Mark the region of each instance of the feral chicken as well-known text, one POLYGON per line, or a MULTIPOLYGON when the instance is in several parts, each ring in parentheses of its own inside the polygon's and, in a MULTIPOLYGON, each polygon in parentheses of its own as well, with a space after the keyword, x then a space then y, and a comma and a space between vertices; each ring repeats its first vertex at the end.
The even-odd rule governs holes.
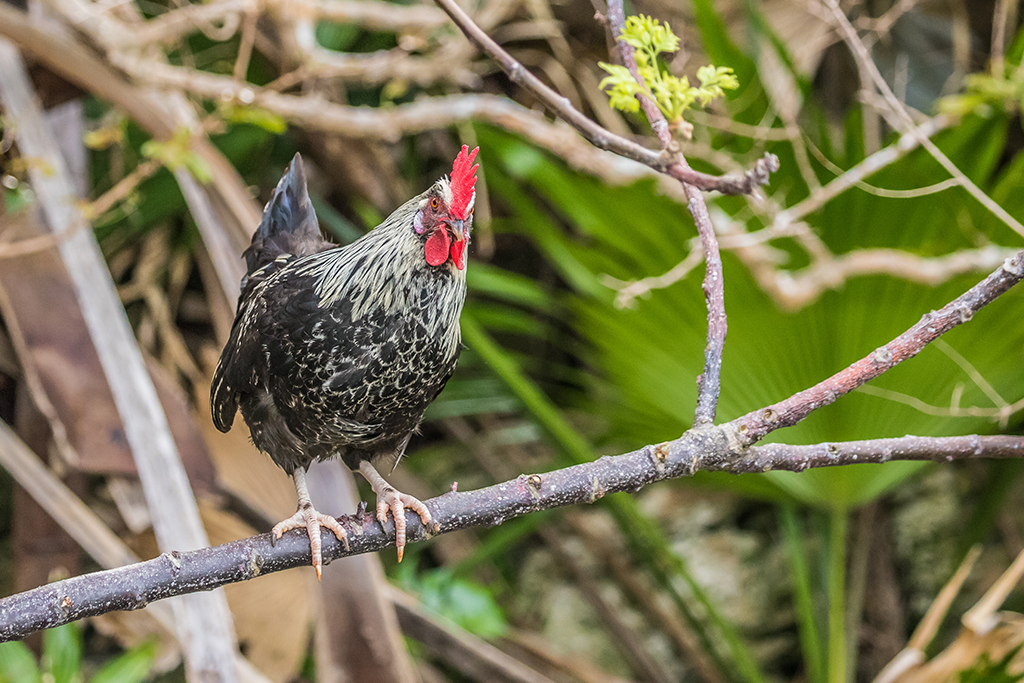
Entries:
POLYGON ((323 240, 308 194, 302 159, 297 153, 266 206, 250 247, 244 253, 247 266, 231 335, 218 363, 211 390, 211 407, 215 426, 226 433, 240 408, 255 446, 293 477, 298 496, 298 512, 272 529, 276 540, 289 529, 304 528, 310 537, 313 566, 321 576, 321 527, 326 527, 348 546, 346 530, 335 518, 317 512, 310 501, 305 472, 312 462, 337 456, 368 480, 377 496, 376 517, 384 527, 389 510, 394 518, 399 561, 406 542, 405 508, 415 511, 429 528, 433 521, 424 503, 391 487, 377 470, 391 471, 398 464, 428 405, 438 396, 455 369, 461 348, 459 320, 466 292, 466 251, 470 238, 475 197, 476 153, 463 146, 454 162, 452 173, 397 209, 383 223, 353 243, 340 247, 323 240))

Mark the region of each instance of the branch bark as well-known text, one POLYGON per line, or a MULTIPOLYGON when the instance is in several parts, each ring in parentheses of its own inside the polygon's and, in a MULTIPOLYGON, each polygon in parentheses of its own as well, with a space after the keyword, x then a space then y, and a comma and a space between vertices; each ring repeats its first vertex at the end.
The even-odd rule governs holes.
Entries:
POLYGON ((972 319, 974 314, 1024 278, 1024 251, 1019 251, 981 282, 939 310, 925 314, 919 322, 892 341, 824 381, 771 406, 749 413, 723 426, 742 447, 752 445, 773 431, 798 423, 815 410, 835 402, 839 398, 920 352, 926 345, 951 329, 972 319))
POLYGON ((748 194, 767 181, 769 174, 778 168, 778 159, 769 153, 756 163, 754 168, 739 177, 715 176, 694 171, 671 154, 659 153, 609 131, 590 119, 573 107, 569 100, 546 85, 486 34, 454 0, 435 0, 467 37, 473 43, 499 65, 512 82, 524 88, 536 97, 554 114, 569 124, 595 146, 633 160, 706 191, 718 191, 724 194, 748 194))
MULTIPOLYGON (((608 493, 638 490, 657 481, 691 475, 697 471, 725 471, 738 474, 774 470, 801 471, 808 468, 900 460, 948 460, 978 458, 1024 458, 1024 436, 913 437, 809 446, 773 445, 737 452, 719 428, 687 431, 679 440, 542 474, 520 475, 516 479, 472 492, 450 492, 426 502, 442 533, 475 526, 492 526, 530 512, 596 501, 608 493)), ((212 589, 265 574, 310 564, 309 543, 305 532, 291 531, 273 546, 267 533, 215 547, 185 552, 169 552, 149 561, 63 580, 0 600, 0 642, 23 638, 33 632, 112 611, 139 609, 158 599, 212 589)), ((379 551, 393 545, 393 521, 384 530, 371 515, 339 517, 350 531, 349 551, 329 533, 324 536, 324 562, 348 555, 379 551)), ((409 542, 418 542, 430 537, 416 514, 407 515, 409 542)))

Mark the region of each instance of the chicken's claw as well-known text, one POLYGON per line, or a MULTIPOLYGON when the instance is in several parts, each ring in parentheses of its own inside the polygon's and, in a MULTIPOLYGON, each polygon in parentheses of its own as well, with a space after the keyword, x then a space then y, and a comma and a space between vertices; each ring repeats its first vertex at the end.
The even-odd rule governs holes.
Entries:
POLYGON ((293 516, 280 522, 274 526, 271 532, 275 541, 280 539, 285 532, 298 528, 306 529, 310 542, 312 558, 312 564, 320 581, 322 573, 322 543, 320 529, 324 527, 332 531, 338 539, 344 544, 346 551, 350 549, 347 532, 338 520, 331 516, 317 512, 310 504, 308 507, 300 507, 293 516))
POLYGON ((386 524, 389 509, 395 521, 396 535, 396 543, 398 562, 402 561, 407 538, 406 533, 407 526, 404 509, 409 508, 418 514, 426 528, 431 530, 434 526, 431 513, 424 503, 411 495, 399 492, 385 480, 376 470, 369 461, 364 460, 360 464, 360 471, 369 482, 378 498, 376 508, 376 517, 383 529, 386 524))
POLYGON ((293 473, 293 477, 296 487, 298 499, 298 508, 295 514, 274 526, 272 530, 272 542, 279 540, 284 533, 292 529, 305 528, 310 540, 312 563, 319 582, 322 574, 322 543, 320 531, 321 527, 325 527, 331 530, 348 551, 349 545, 347 532, 338 520, 331 516, 320 513, 315 510, 311 502, 306 481, 305 470, 298 467, 293 473))
POLYGON ((409 508, 419 515, 424 525, 428 529, 432 527, 432 516, 425 504, 418 499, 408 494, 402 493, 388 485, 383 491, 379 491, 376 509, 376 517, 383 528, 386 524, 388 511, 390 510, 395 521, 396 535, 396 544, 398 559, 401 563, 404 553, 404 548, 406 544, 406 525, 405 509, 409 508))

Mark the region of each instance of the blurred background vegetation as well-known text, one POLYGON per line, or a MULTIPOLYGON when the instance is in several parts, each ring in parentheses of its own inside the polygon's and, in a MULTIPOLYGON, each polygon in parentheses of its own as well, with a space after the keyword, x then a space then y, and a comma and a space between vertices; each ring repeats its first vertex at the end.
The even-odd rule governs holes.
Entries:
MULTIPOLYGON (((427 6, 420 20, 393 21, 384 2, 366 16, 340 20, 331 0, 303 4, 139 1, 127 4, 83 3, 95 16, 77 19, 71 2, 43 3, 51 21, 64 22, 140 91, 173 92, 262 203, 296 150, 305 156, 320 224, 342 244, 357 237, 442 173, 460 143, 480 146, 482 167, 460 369, 435 404, 394 479, 398 488, 422 497, 485 485, 675 438, 690 426, 706 328, 696 234, 678 188, 637 166, 591 150, 566 128, 555 125, 427 6), (119 44, 90 22, 105 14, 138 32, 119 44), (509 96, 516 104, 501 110, 486 95, 509 96), (182 12, 229 6, 205 18, 182 12)), ((412 546, 400 566, 389 552, 380 555, 390 581, 436 617, 435 629, 465 629, 528 665, 542 681, 872 681, 901 649, 972 546, 984 549, 936 635, 919 645, 933 656, 958 639, 958 619, 1024 550, 1020 461, 892 464, 755 475, 704 474, 578 508, 533 515, 412 546)), ((670 23, 684 47, 665 68, 691 78, 705 62, 734 68, 742 86, 693 119, 695 130, 683 148, 694 168, 715 173, 741 170, 768 151, 781 157, 781 169, 759 197, 710 197, 712 217, 722 239, 729 324, 719 419, 725 421, 803 390, 858 359, 971 286, 1020 245, 1020 236, 977 202, 924 150, 895 153, 843 193, 827 190, 845 172, 895 144, 901 132, 820 4, 785 0, 667 3, 651 0, 626 6, 670 23)), ((163 141, 83 85, 54 81, 38 63, 33 73, 44 103, 80 102, 85 210, 143 350, 187 409, 171 420, 195 437, 191 474, 211 540, 221 542, 264 530, 293 510, 289 481, 236 430, 227 437, 211 432, 205 393, 223 338, 224 300, 207 240, 183 196, 173 169, 187 167, 200 182, 218 173, 188 147, 197 131, 163 141)), ((1018 220, 1024 221, 1023 40, 1017 2, 868 0, 842 4, 893 89, 956 167, 1018 220)), ((1024 293, 1013 290, 914 359, 772 439, 801 444, 918 434, 1021 433, 1024 392, 1024 293)), ((608 129, 650 140, 642 118, 611 111, 597 86, 609 44, 601 0, 487 0, 467 7, 496 41, 608 129)), ((64 306, 17 310, 20 255, 0 251, 7 326, 0 329, 0 416, 143 558, 157 554, 130 465, 65 462, 53 448, 26 365, 50 362, 17 339, 26 320, 65 315, 64 306)), ((243 652, 272 680, 334 680, 313 630, 342 637, 316 614, 330 603, 300 570, 238 586, 229 595, 243 652)), ((6 595, 63 574, 97 568, 6 476, 0 487, 0 585, 6 595)), ((135 627, 112 615, 43 640, 43 668, 57 680, 116 680, 99 663, 138 643, 135 627)), ((1020 619, 1006 616, 993 638, 912 680, 1019 680, 1013 656, 1024 642, 1020 619)), ((423 681, 487 680, 428 638, 418 638, 402 619, 416 675, 423 681)), ((7 222, 35 201, 14 131, 5 126, 1 162, 7 222)), ((172 643, 121 655, 167 681, 182 679, 172 643)), ((26 651, 0 648, 0 680, 37 680, 40 670, 26 651)), ((1019 591, 1004 606, 1024 611, 1019 591)), ((244 241, 224 223, 238 253, 244 241)))

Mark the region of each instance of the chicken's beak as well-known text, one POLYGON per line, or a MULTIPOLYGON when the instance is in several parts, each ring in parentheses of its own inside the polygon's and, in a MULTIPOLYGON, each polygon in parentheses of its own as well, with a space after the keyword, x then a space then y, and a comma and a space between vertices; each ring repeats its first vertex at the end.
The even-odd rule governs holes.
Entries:
POLYGON ((453 219, 448 221, 448 224, 457 242, 465 240, 465 221, 461 219, 453 219))

